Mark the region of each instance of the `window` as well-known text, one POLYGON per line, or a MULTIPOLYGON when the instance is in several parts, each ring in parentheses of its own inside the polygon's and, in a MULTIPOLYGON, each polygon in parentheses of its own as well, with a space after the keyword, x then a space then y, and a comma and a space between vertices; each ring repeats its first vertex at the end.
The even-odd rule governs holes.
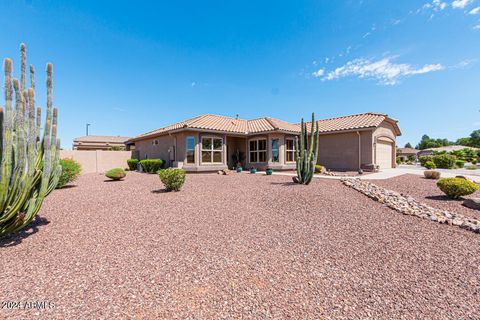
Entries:
POLYGON ((249 145, 249 162, 253 163, 260 162, 266 162, 267 154, 266 145, 267 147, 267 140, 265 139, 260 139, 256 140, 250 140, 249 145))
POLYGON ((295 158, 295 140, 293 139, 286 139, 286 162, 292 162, 296 161, 295 158))
POLYGON ((195 163, 195 137, 191 136, 187 136, 186 139, 186 163, 192 164, 195 163))
POLYGON ((203 137, 202 140, 202 163, 222 163, 223 144, 223 140, 221 138, 217 138, 203 137))
POLYGON ((272 162, 279 162, 279 140, 277 139, 273 139, 272 142, 272 162))
POLYGON ((159 141, 157 140, 153 140, 152 143, 152 145, 158 145, 159 141))

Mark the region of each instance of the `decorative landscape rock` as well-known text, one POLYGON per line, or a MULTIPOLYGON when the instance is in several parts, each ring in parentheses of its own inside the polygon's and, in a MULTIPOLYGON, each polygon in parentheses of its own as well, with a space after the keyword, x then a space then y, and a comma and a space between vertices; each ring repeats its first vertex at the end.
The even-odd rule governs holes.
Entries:
POLYGON ((439 179, 441 175, 442 174, 438 171, 431 170, 427 170, 423 172, 425 173, 424 174, 425 178, 430 179, 439 179))
POLYGON ((464 200, 463 205, 469 208, 473 209, 480 210, 480 198, 470 198, 472 199, 468 199, 464 200))
MULTIPOLYGON (((343 178, 342 181, 344 185, 348 186, 393 209, 404 214, 416 216, 420 218, 456 226, 478 233, 480 233, 480 221, 475 219, 466 217, 460 214, 434 208, 420 202, 412 197, 403 195, 397 192, 380 187, 367 181, 351 178, 343 178)), ((479 203, 480 199, 477 198, 477 206, 479 203)))

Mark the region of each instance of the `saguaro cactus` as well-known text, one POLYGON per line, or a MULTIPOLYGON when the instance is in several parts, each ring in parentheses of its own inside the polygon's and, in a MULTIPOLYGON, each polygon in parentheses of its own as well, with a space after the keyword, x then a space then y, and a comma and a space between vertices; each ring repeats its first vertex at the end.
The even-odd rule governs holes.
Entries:
POLYGON ((57 128, 57 108, 52 108, 52 64, 47 64, 47 109, 43 137, 40 137, 41 115, 41 108, 35 106, 35 95, 34 68, 30 65, 30 87, 26 90, 26 50, 25 45, 21 43, 20 50, 21 71, 20 84, 17 79, 12 79, 12 61, 8 58, 4 60, 5 82, 4 86, 5 102, 5 110, 0 106, 0 210, 0 237, 21 229, 31 221, 39 211, 45 197, 55 188, 61 173, 61 167, 59 163, 59 150, 60 143, 56 136, 57 128), (13 88, 15 92, 15 109, 12 108, 13 100, 13 88))
POLYGON ((312 180, 315 168, 315 164, 317 163, 319 134, 318 124, 315 120, 314 112, 312 114, 312 118, 310 134, 310 140, 309 137, 309 133, 307 130, 307 126, 302 117, 301 124, 301 135, 295 139, 296 164, 297 176, 292 178, 295 183, 308 185, 312 180))

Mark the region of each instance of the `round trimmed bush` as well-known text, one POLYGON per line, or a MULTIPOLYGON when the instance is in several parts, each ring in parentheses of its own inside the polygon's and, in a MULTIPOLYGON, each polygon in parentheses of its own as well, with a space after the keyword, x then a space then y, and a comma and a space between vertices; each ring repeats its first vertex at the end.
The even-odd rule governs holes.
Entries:
POLYGON ((432 161, 427 161, 426 163, 425 161, 424 167, 428 169, 436 169, 436 164, 432 161))
POLYGON ((320 165, 316 164, 318 165, 315 165, 315 173, 319 173, 322 174, 326 172, 326 170, 324 166, 320 165))
POLYGON ((455 166, 458 168, 464 168, 465 162, 464 160, 456 160, 455 162, 455 166))
POLYGON ((69 183, 70 183, 77 179, 81 171, 81 166, 79 163, 72 159, 61 159, 60 164, 62 168, 62 172, 58 182, 56 188, 62 188, 69 183))
POLYGON ((139 160, 137 159, 128 159, 127 162, 128 166, 130 171, 134 171, 137 170, 137 166, 139 162, 139 160))
POLYGON ((455 166, 456 157, 452 155, 446 154, 439 154, 441 155, 436 155, 433 157, 433 161, 435 164, 437 168, 449 169, 453 169, 455 166))
POLYGON ((167 191, 179 191, 183 185, 186 179, 186 174, 185 170, 177 168, 169 168, 167 169, 160 170, 159 169, 158 174, 167 191))
POLYGON ((471 194, 478 190, 478 185, 471 181, 466 179, 460 178, 443 178, 437 181, 437 185, 441 191, 445 193, 449 198, 457 199, 463 196, 471 194))
POLYGON ((126 172, 121 168, 115 168, 106 172, 105 175, 108 178, 112 180, 119 180, 123 179, 126 175, 126 172))
POLYGON ((419 159, 420 164, 425 167, 426 162, 431 161, 433 162, 433 156, 429 155, 425 155, 427 156, 421 156, 419 159))
POLYGON ((164 164, 164 160, 160 159, 147 159, 143 160, 140 160, 140 163, 144 171, 148 173, 156 173, 162 168, 164 164))

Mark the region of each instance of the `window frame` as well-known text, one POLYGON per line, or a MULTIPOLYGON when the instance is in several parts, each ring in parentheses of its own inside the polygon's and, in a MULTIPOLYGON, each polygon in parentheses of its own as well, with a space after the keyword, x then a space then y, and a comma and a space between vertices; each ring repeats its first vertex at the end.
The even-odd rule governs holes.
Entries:
POLYGON ((253 138, 255 139, 251 139, 248 141, 249 155, 249 163, 264 163, 268 162, 267 156, 268 148, 268 139, 266 138, 253 138), (265 141, 265 149, 260 150, 259 147, 259 141, 265 141), (265 153, 265 161, 259 161, 260 157, 260 153, 265 153), (251 150, 251 142, 255 142, 256 148, 255 150, 251 150), (252 161, 251 157, 252 153, 256 153, 256 161, 252 161))
POLYGON ((295 143, 295 138, 285 138, 285 163, 292 163, 296 162, 295 157, 296 152, 295 143), (291 140, 293 149, 288 149, 288 145, 287 141, 288 141, 291 140), (288 160, 288 154, 292 152, 292 156, 293 160, 291 161, 288 160))
POLYGON ((224 158, 224 141, 223 137, 213 136, 202 136, 200 140, 200 163, 203 164, 214 165, 223 164, 224 158), (203 161, 203 152, 211 152, 210 159, 211 157, 211 162, 207 162, 203 161), (203 140, 205 139, 210 139, 211 141, 211 145, 210 149, 204 149, 203 146, 203 140), (221 149, 214 149, 214 140, 220 140, 221 142, 221 149), (220 162, 214 162, 214 154, 215 152, 220 153, 221 157, 221 158, 220 162))
POLYGON ((193 165, 195 164, 196 148, 196 137, 192 135, 190 136, 186 136, 185 139, 185 164, 189 165, 193 165), (188 159, 188 153, 189 151, 193 151, 193 162, 189 162, 188 159), (188 145, 188 140, 189 138, 193 138, 193 148, 189 148, 188 145))

